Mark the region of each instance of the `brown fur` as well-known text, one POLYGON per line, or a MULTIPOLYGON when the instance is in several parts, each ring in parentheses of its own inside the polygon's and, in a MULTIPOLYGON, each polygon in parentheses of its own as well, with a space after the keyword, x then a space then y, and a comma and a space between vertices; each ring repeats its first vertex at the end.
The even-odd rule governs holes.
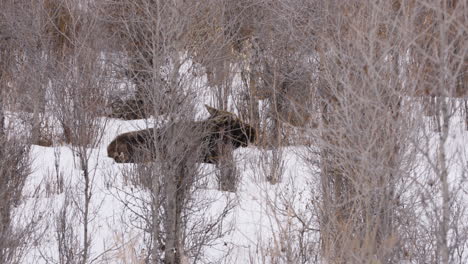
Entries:
POLYGON ((222 154, 222 150, 227 148, 223 146, 231 146, 227 149, 235 149, 239 147, 245 147, 251 142, 255 142, 257 137, 255 129, 249 125, 240 121, 234 114, 216 109, 206 106, 211 115, 207 120, 179 122, 162 128, 153 128, 130 132, 119 135, 110 143, 107 149, 108 156, 112 158, 118 163, 136 163, 152 161, 159 155, 167 157, 169 152, 184 154, 194 157, 196 162, 217 164, 222 154), (185 141, 185 143, 178 143, 185 141))

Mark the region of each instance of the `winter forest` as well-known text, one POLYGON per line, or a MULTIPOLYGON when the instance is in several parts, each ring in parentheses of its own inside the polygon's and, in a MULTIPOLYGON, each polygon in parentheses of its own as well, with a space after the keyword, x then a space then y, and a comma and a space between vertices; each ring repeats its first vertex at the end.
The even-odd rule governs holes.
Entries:
POLYGON ((399 263, 468 263, 468 1, 462 0, 37 0, 0 0, 0 263, 107 264, 162 264, 216 263, 235 264, 358 263, 370 264, 399 263))

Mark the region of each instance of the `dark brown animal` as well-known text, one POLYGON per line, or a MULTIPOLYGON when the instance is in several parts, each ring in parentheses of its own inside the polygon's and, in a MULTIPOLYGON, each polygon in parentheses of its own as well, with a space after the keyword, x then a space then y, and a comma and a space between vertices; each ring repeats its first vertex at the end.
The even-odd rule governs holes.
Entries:
POLYGON ((257 137, 255 129, 249 125, 243 122, 232 113, 215 109, 206 105, 210 115, 208 119, 201 121, 191 121, 179 122, 160 128, 153 128, 130 132, 119 135, 110 143, 107 149, 108 156, 112 158, 118 163, 135 163, 148 162, 160 157, 165 158, 169 156, 187 155, 195 159, 195 162, 217 164, 219 160, 223 155, 223 150, 228 149, 233 150, 239 147, 245 147, 251 142, 255 142, 257 137))

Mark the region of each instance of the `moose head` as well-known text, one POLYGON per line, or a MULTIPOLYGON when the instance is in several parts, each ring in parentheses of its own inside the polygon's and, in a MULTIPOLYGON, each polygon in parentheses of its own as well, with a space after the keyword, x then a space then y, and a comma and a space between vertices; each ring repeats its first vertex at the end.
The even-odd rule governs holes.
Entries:
POLYGON ((134 131, 118 135, 108 146, 107 149, 108 156, 114 159, 118 163, 134 163, 143 162, 151 160, 151 149, 154 144, 153 133, 153 129, 146 129, 144 130, 134 131))
POLYGON ((257 137, 255 129, 248 124, 243 122, 236 116, 233 113, 221 110, 205 105, 210 115, 209 119, 202 121, 196 123, 204 128, 202 143, 206 146, 202 154, 204 154, 204 163, 217 163, 219 158, 224 154, 222 152, 225 146, 231 147, 233 150, 240 147, 246 147, 250 143, 254 143, 257 137))

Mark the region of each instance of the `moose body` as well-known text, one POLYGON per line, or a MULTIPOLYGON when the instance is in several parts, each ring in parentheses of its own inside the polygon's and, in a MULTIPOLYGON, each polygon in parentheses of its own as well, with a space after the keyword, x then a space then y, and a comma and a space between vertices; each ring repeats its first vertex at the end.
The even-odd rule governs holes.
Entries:
POLYGON ((254 128, 238 119, 234 114, 216 109, 206 106, 211 115, 208 119, 200 121, 181 121, 159 128, 152 128, 125 133, 118 136, 110 143, 107 149, 108 156, 112 158, 118 163, 137 163, 153 161, 158 158, 166 159, 174 154, 179 155, 187 155, 195 159, 195 162, 217 164, 225 149, 233 150, 239 147, 246 147, 249 143, 256 141, 256 132, 254 128))

